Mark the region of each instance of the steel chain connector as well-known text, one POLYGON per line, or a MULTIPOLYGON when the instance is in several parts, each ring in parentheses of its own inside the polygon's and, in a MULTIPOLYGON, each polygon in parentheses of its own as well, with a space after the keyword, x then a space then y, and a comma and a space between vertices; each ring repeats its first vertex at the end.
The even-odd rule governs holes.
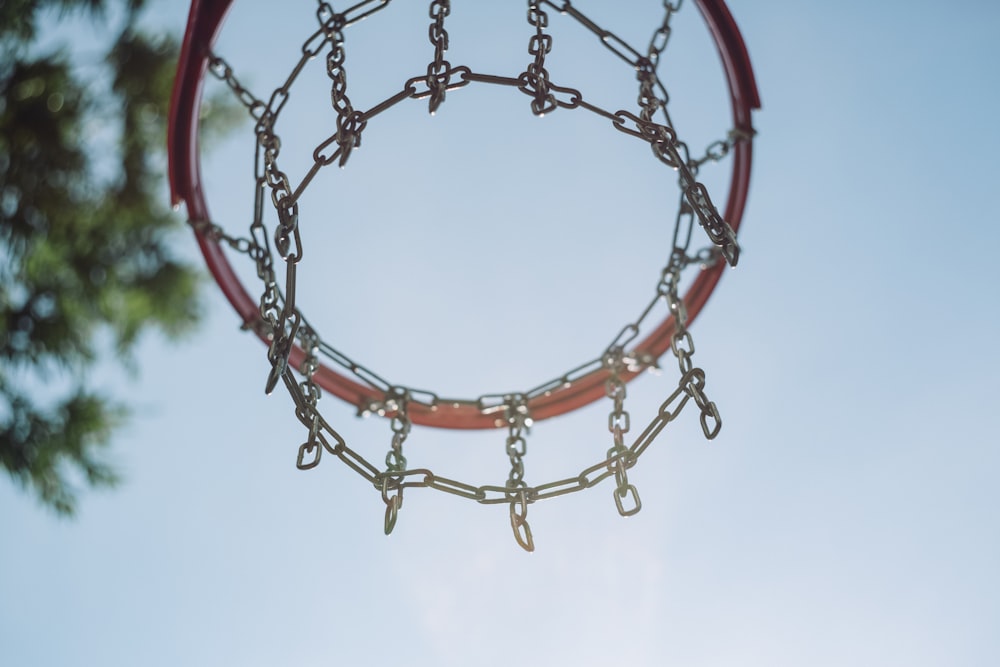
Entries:
POLYGON ((666 48, 672 33, 671 20, 674 14, 678 12, 681 8, 682 0, 677 0, 674 3, 669 0, 664 0, 663 4, 665 15, 660 27, 654 32, 647 50, 647 58, 654 68, 658 65, 659 59, 666 48))
POLYGON ((318 439, 320 428, 320 416, 316 406, 321 396, 321 391, 319 387, 314 381, 314 375, 320 366, 318 355, 319 345, 319 338, 309 326, 305 325, 300 327, 298 338, 300 347, 305 353, 305 357, 302 362, 299 370, 304 379, 299 384, 299 390, 303 398, 303 408, 301 418, 304 424, 308 425, 308 440, 300 446, 297 461, 297 467, 303 470, 310 469, 319 464, 322 452, 318 439))
POLYGON ((433 0, 430 5, 429 15, 433 20, 429 27, 429 38, 434 48, 434 60, 427 66, 426 84, 430 92, 429 107, 429 113, 433 116, 445 99, 450 82, 451 64, 443 58, 449 46, 449 35, 444 26, 444 20, 450 13, 450 0, 433 0))
POLYGON ((344 16, 335 14, 320 26, 332 46, 327 55, 326 63, 328 76, 331 81, 331 104, 337 115, 336 132, 331 138, 339 147, 339 166, 344 167, 354 149, 361 146, 361 133, 366 123, 359 113, 355 111, 347 92, 346 70, 344 65, 346 60, 343 31, 344 16))
POLYGON ((386 506, 384 529, 386 536, 391 533, 396 523, 403 501, 403 474, 407 469, 407 462, 402 448, 412 426, 408 414, 409 392, 404 388, 395 386, 390 388, 385 400, 385 408, 390 416, 390 426, 393 434, 390 449, 385 458, 386 472, 382 474, 379 486, 386 506), (395 493, 390 494, 394 489, 395 493))
POLYGON ((524 488, 518 490, 510 504, 510 520, 512 529, 517 542, 525 551, 533 552, 535 547, 530 526, 527 521, 527 511, 528 505, 527 492, 524 488))
POLYGON ((626 390, 621 374, 625 367, 625 354, 623 348, 617 347, 608 351, 605 356, 605 363, 610 374, 605 386, 607 396, 613 401, 613 407, 609 415, 609 429, 613 436, 613 447, 608 450, 608 471, 615 477, 616 485, 613 495, 619 513, 624 517, 636 514, 642 507, 636 487, 628 481, 627 470, 633 464, 632 453, 625 447, 624 436, 630 429, 629 413, 624 409, 626 390), (631 497, 629 508, 625 506, 624 499, 631 497))
POLYGON ((717 436, 721 428, 721 417, 715 403, 709 400, 704 392, 705 378, 704 371, 695 368, 682 379, 685 390, 701 411, 700 420, 705 438, 711 440, 717 436))
POLYGON ((534 56, 534 61, 528 65, 527 69, 521 76, 521 91, 534 96, 531 105, 532 113, 538 116, 543 116, 556 108, 557 104, 554 94, 550 91, 549 74, 545 67, 545 57, 551 50, 553 42, 552 36, 543 32, 548 26, 548 15, 540 6, 540 2, 536 0, 528 0, 528 21, 535 29, 535 33, 529 41, 528 54, 534 56))
POLYGON ((522 394, 512 394, 504 396, 504 414, 508 429, 508 435, 506 441, 506 450, 511 466, 506 485, 507 495, 511 497, 510 504, 510 515, 512 527, 518 544, 530 552, 534 549, 530 528, 526 520, 529 498, 525 490, 527 485, 524 481, 524 465, 523 458, 527 452, 525 433, 531 423, 526 396, 522 394))

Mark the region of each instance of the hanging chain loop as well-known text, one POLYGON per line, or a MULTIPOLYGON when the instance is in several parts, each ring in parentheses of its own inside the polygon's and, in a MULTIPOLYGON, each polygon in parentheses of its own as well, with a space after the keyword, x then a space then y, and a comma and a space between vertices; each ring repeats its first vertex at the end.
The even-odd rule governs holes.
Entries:
POLYGON ((449 35, 444 26, 444 20, 450 13, 450 0, 433 0, 430 5, 429 14, 433 21, 429 27, 429 39, 434 48, 434 60, 427 66, 426 84, 430 92, 429 107, 430 114, 434 114, 443 102, 450 83, 452 69, 450 63, 443 58, 449 46, 449 35))
MULTIPOLYGON (((367 124, 361 114, 355 110, 347 94, 347 86, 345 62, 346 58, 342 28, 344 19, 342 15, 335 14, 322 26, 327 38, 333 44, 328 52, 326 62, 328 76, 331 81, 331 104, 337 115, 336 132, 326 143, 336 143, 339 147, 339 167, 345 166, 353 150, 361 146, 361 133, 367 124)), ((314 151, 314 158, 318 157, 320 150, 314 151)), ((326 158, 332 160, 333 156, 326 158)))
POLYGON ((527 522, 527 497, 524 491, 527 485, 524 480, 525 471, 523 458, 527 452, 526 433, 531 421, 526 398, 522 393, 504 396, 505 421, 508 427, 508 436, 506 442, 506 450, 511 466, 506 485, 511 497, 509 509, 512 527, 517 543, 528 551, 533 551, 534 546, 530 528, 527 522))
POLYGON ((533 97, 531 104, 532 113, 541 117, 557 108, 556 99, 550 89, 549 74, 545 67, 545 57, 551 50, 553 42, 552 36, 544 32, 548 25, 548 14, 541 9, 541 3, 536 0, 528 0, 528 23, 536 29, 529 41, 528 54, 534 56, 534 61, 528 65, 527 69, 520 77, 521 82, 520 89, 533 97))
POLYGON ((399 511, 403 502, 403 474, 407 469, 407 462, 403 452, 403 444, 412 428, 408 413, 409 394, 405 388, 392 387, 385 398, 386 411, 390 413, 390 425, 393 435, 390 449, 385 458, 386 471, 381 477, 379 487, 386 506, 384 526, 385 535, 389 535, 395 526, 399 511))
POLYGON ((624 436, 630 429, 630 415, 624 408, 624 401, 626 397, 626 387, 621 378, 621 374, 625 367, 625 357, 623 348, 617 347, 608 352, 605 357, 605 363, 609 371, 609 377, 606 383, 606 393, 614 404, 608 420, 608 426, 613 438, 613 447, 608 450, 608 471, 615 477, 616 485, 613 495, 619 513, 624 517, 636 514, 641 508, 641 503, 635 486, 628 481, 627 470, 635 462, 631 460, 632 453, 625 447, 624 436), (629 507, 625 506, 625 498, 630 498, 629 507))

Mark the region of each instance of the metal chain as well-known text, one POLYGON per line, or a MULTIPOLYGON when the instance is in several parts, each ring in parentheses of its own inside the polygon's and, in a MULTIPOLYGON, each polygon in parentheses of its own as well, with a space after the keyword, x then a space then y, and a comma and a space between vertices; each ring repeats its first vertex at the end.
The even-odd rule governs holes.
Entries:
POLYGON ((725 158, 738 142, 752 139, 752 134, 744 131, 732 130, 728 134, 727 138, 723 140, 716 140, 708 145, 703 156, 690 161, 691 166, 694 173, 704 164, 712 162, 718 162, 725 158))
MULTIPOLYGON (((680 8, 680 0, 676 5, 664 0, 664 18, 660 26, 653 34, 645 57, 641 57, 636 60, 637 77, 640 83, 638 102, 641 111, 639 116, 647 123, 651 123, 658 110, 662 111, 665 125, 672 130, 673 126, 668 110, 669 96, 656 71, 660 58, 666 47, 672 31, 670 23, 673 16, 680 8)), ((661 142, 651 142, 651 147, 657 158, 672 167, 676 166, 671 158, 667 155, 661 142)), ((684 144, 674 139, 679 146, 684 144)))
POLYGON ((386 536, 391 533, 395 525, 403 500, 403 488, 400 483, 402 478, 394 475, 404 472, 407 468, 407 462, 402 450, 403 444, 412 428, 408 413, 409 394, 405 388, 392 387, 385 401, 387 411, 391 412, 390 425, 393 435, 390 449, 385 458, 386 472, 381 481, 380 487, 382 498, 386 505, 384 528, 386 536))
POLYGON ((219 225, 206 220, 190 221, 197 233, 217 242, 222 241, 238 252, 247 254, 255 261, 258 277, 265 285, 259 307, 260 322, 245 323, 249 326, 263 331, 265 337, 272 338, 280 313, 278 289, 273 269, 273 259, 263 222, 265 178, 261 166, 261 146, 275 141, 271 127, 273 123, 273 114, 264 119, 269 106, 252 94, 236 77, 231 66, 222 58, 214 54, 209 54, 209 71, 229 87, 257 123, 258 142, 256 147, 254 213, 250 231, 250 238, 238 238, 228 235, 219 225))
POLYGON ((610 373, 606 386, 606 394, 613 402, 613 407, 608 420, 608 427, 613 437, 613 447, 607 451, 608 461, 608 470, 615 476, 616 484, 613 496, 619 514, 624 517, 636 514, 641 508, 641 502, 635 486, 629 483, 626 471, 631 464, 629 460, 630 454, 624 443, 624 436, 630 429, 630 415, 624 408, 624 401, 626 397, 626 387, 621 378, 621 374, 625 367, 624 352, 623 348, 615 348, 606 354, 605 363, 610 373), (625 499, 629 497, 629 507, 625 506, 625 499))
POLYGON ((356 452, 348 447, 342 438, 320 417, 321 431, 319 440, 327 452, 335 456, 369 482, 381 489, 382 479, 389 476, 398 480, 395 488, 426 487, 489 505, 502 503, 513 505, 518 519, 524 519, 527 504, 582 491, 592 487, 615 475, 614 468, 617 459, 626 470, 632 468, 664 428, 678 417, 689 400, 708 403, 704 393, 705 376, 701 369, 695 368, 680 378, 676 389, 662 402, 653 419, 627 449, 625 454, 612 455, 584 469, 577 475, 535 486, 525 485, 512 490, 508 485, 473 485, 440 476, 428 469, 416 468, 392 473, 381 471, 356 452))
POLYGON ((354 108, 346 92, 347 88, 345 62, 344 36, 342 30, 343 16, 335 14, 323 27, 326 37, 332 42, 332 48, 328 51, 326 60, 327 74, 331 81, 331 103, 337 114, 336 133, 332 138, 339 147, 339 166, 344 167, 353 150, 361 145, 361 133, 366 124, 361 115, 354 108))
MULTIPOLYGON (((334 13, 332 8, 327 2, 320 0, 317 16, 321 24, 327 25, 334 16, 340 16, 339 21, 342 27, 346 28, 360 21, 385 8, 393 0, 361 0, 338 15, 334 13)), ((315 32, 311 39, 317 37, 315 32)))
POLYGON ((640 109, 640 117, 643 122, 640 126, 640 131, 646 132, 650 140, 651 148, 656 157, 672 168, 679 166, 669 151, 668 146, 676 141, 673 132, 667 133, 662 130, 672 127, 668 124, 661 127, 654 123, 654 116, 659 109, 666 108, 667 100, 658 98, 655 89, 657 78, 653 64, 646 59, 641 59, 637 74, 640 84, 639 94, 637 99, 640 109))
MULTIPOLYGON (((325 354, 373 387, 383 389, 389 386, 388 382, 382 379, 376 374, 351 360, 326 344, 322 343, 325 354)), ((601 365, 599 359, 595 359, 558 378, 543 384, 525 393, 530 399, 541 395, 561 385, 588 374, 601 365)), ((424 396, 423 404, 432 407, 445 402, 473 403, 485 412, 493 411, 498 407, 489 401, 490 395, 485 395, 473 400, 461 399, 442 399, 431 392, 410 390, 415 394, 424 396)), ((571 102, 559 101, 561 105, 569 108, 582 107, 609 118, 615 122, 615 126, 620 129, 620 122, 627 112, 612 113, 586 103, 577 91, 569 89, 559 89, 571 93, 571 102)), ((716 254, 708 249, 703 249, 693 256, 685 256, 682 268, 696 262, 707 268, 714 263, 716 254)), ((469 81, 482 81, 507 85, 518 85, 520 80, 463 72, 463 77, 469 81)), ((406 89, 375 108, 379 113, 398 101, 407 97, 417 97, 423 94, 414 91, 411 80, 406 89)), ((628 339, 618 338, 619 342, 633 339, 637 334, 641 324, 651 308, 647 308, 637 322, 627 326, 624 331, 632 334, 628 339)), ((376 411, 377 407, 372 403, 360 409, 376 411)), ((371 117, 374 113, 369 111, 365 116, 371 117)))
POLYGON ((530 420, 526 397, 522 394, 505 396, 505 415, 508 428, 508 436, 506 442, 506 450, 511 466, 506 485, 507 489, 514 494, 509 507, 511 524, 516 540, 521 547, 528 551, 534 551, 533 537, 527 519, 527 508, 528 500, 524 490, 527 486, 524 480, 524 465, 523 458, 527 452, 525 433, 530 420))
POLYGON ((646 57, 655 70, 660 58, 667 46, 672 33, 671 20, 674 14, 680 10, 683 0, 677 0, 674 3, 669 0, 663 0, 665 15, 660 27, 654 33, 652 37, 648 48, 646 57))
POLYGON ((710 145, 703 156, 692 160, 674 131, 666 110, 668 96, 655 70, 671 36, 671 19, 682 3, 664 0, 665 17, 644 55, 576 10, 569 1, 528 0, 528 21, 535 29, 528 47, 535 59, 518 78, 477 73, 444 60, 449 38, 443 22, 451 8, 447 0, 431 2, 429 36, 436 52, 426 74, 409 79, 401 90, 366 111, 355 110, 346 94, 343 29, 387 6, 391 0, 362 0, 339 15, 324 1, 317 6, 318 29, 302 44, 302 55, 285 81, 265 103, 241 84, 226 60, 211 54, 208 71, 226 84, 256 122, 254 214, 248 239, 232 236, 210 220, 191 221, 198 233, 250 257, 263 285, 259 311, 261 322, 250 324, 270 339, 268 393, 282 380, 295 404, 297 418, 308 430, 308 439, 299 449, 297 466, 305 470, 316 466, 325 450, 379 489, 386 506, 385 533, 393 531, 406 487, 425 487, 485 504, 507 503, 516 542, 528 551, 535 547, 526 514, 529 503, 582 491, 613 477, 615 503, 623 517, 639 512, 641 505, 637 491, 626 475, 657 436, 692 399, 699 408, 703 433, 709 440, 717 435, 722 424, 716 405, 705 396, 705 372, 693 365, 694 342, 688 330, 685 304, 679 293, 682 272, 691 265, 712 266, 721 254, 733 265, 738 251, 732 231, 719 215, 695 175, 701 165, 723 159, 735 144, 751 137, 734 132, 710 145), (637 319, 623 328, 602 355, 528 391, 502 395, 486 394, 474 399, 442 398, 432 392, 396 385, 344 355, 321 339, 296 307, 296 266, 303 256, 298 224, 298 198, 321 168, 338 160, 342 165, 360 141, 360 132, 369 120, 406 99, 430 99, 430 111, 437 109, 447 92, 473 82, 513 87, 532 97, 532 112, 540 115, 556 108, 585 109, 610 121, 615 129, 648 142, 658 158, 679 172, 681 200, 674 226, 673 250, 656 286, 656 294, 637 319), (524 482, 525 433, 531 422, 527 405, 533 400, 601 369, 609 374, 604 388, 613 405, 607 422, 614 442, 604 458, 574 476, 531 487, 524 482), (505 484, 479 486, 443 477, 427 469, 409 469, 402 448, 412 426, 407 411, 415 402, 432 408, 444 403, 471 404, 484 414, 497 414, 497 426, 507 425, 506 450, 511 467, 505 484), (544 63, 552 45, 544 4, 571 16, 597 35, 607 48, 637 69, 640 85, 638 116, 626 111, 613 112, 587 102, 578 90, 552 84, 544 63), (277 163, 282 145, 274 128, 292 87, 306 63, 326 49, 333 107, 338 115, 337 132, 316 146, 313 166, 295 189, 277 163), (350 447, 316 409, 321 393, 314 379, 321 354, 382 394, 384 398, 358 406, 360 413, 371 411, 390 417, 393 439, 382 471, 350 447), (655 306, 665 300, 675 323, 670 345, 681 374, 677 387, 662 403, 653 419, 628 447, 624 443, 630 428, 623 374, 656 365, 656 360, 627 347, 635 341, 655 306), (718 247, 689 252, 695 217, 718 247), (272 250, 263 218, 267 191, 278 216, 272 250), (287 362, 294 343, 305 353, 297 382, 287 362), (283 289, 279 286, 272 260, 275 251, 286 265, 283 289), (657 110, 663 114, 664 124, 653 121, 657 110))
POLYGON ((318 464, 321 451, 318 439, 321 425, 317 404, 322 392, 313 377, 320 366, 318 355, 319 345, 319 337, 309 326, 303 326, 300 331, 299 344, 306 355, 299 370, 304 379, 298 384, 298 392, 302 399, 300 404, 302 408, 297 415, 301 422, 308 425, 308 440, 299 447, 297 462, 298 469, 309 469, 318 464))
POLYGON ((430 91, 429 112, 433 115, 444 101, 450 80, 451 64, 443 58, 449 46, 449 36, 444 26, 444 20, 450 13, 450 0, 433 0, 430 4, 429 15, 433 20, 429 27, 429 38, 434 48, 434 58, 427 68, 426 83, 430 91))
POLYGON ((551 50, 553 42, 552 36, 544 32, 548 25, 548 14, 540 8, 540 2, 536 0, 528 0, 528 11, 527 16, 529 24, 535 27, 535 32, 529 40, 528 54, 534 56, 534 61, 528 65, 526 70, 521 76, 523 80, 522 90, 534 96, 530 106, 534 115, 542 116, 554 110, 557 106, 554 95, 550 92, 549 74, 545 67, 545 57, 551 50))
POLYGON ((619 130, 649 142, 657 158, 678 171, 679 181, 687 199, 712 242, 721 248, 723 255, 732 267, 738 263, 739 249, 734 232, 724 220, 712 202, 706 187, 695 179, 696 171, 682 153, 686 153, 686 146, 678 141, 673 126, 665 112, 667 95, 665 88, 654 72, 662 52, 659 48, 660 34, 669 35, 669 23, 673 15, 680 8, 680 3, 664 2, 665 18, 662 27, 655 33, 645 56, 616 35, 600 26, 573 6, 569 0, 558 3, 553 0, 539 0, 560 12, 569 15, 597 36, 603 45, 630 65, 637 71, 640 82, 639 104, 642 111, 639 118, 625 111, 617 112, 613 121, 619 130), (652 121, 652 115, 659 107, 664 109, 666 124, 662 125, 652 121), (654 87, 662 93, 663 99, 659 99, 653 91, 654 87), (627 125, 630 121, 636 125, 635 130, 627 125), (648 53, 656 53, 652 59, 648 53))
POLYGON ((238 81, 234 74, 232 67, 222 58, 214 54, 209 54, 209 72, 217 78, 225 82, 235 95, 240 103, 247 108, 253 118, 259 120, 267 105, 255 96, 238 81))
POLYGON ((548 5, 560 13, 569 15, 597 36, 605 47, 617 56, 635 68, 642 55, 625 41, 610 31, 603 28, 575 8, 569 0, 558 2, 554 0, 540 0, 541 4, 548 5))

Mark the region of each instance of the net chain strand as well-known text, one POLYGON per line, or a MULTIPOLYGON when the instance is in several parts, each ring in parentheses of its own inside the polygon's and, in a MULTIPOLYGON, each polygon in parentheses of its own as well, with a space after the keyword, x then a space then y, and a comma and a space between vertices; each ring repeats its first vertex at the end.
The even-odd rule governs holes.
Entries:
POLYGON ((302 44, 301 55, 282 85, 265 102, 242 85, 229 64, 216 54, 209 55, 209 73, 226 84, 255 122, 255 200, 249 238, 235 237, 210 220, 191 221, 197 232, 251 258, 263 287, 259 303, 260 321, 253 326, 270 341, 267 354, 272 367, 266 382, 267 394, 282 382, 295 404, 295 414, 309 434, 297 453, 297 467, 306 470, 317 466, 326 451, 379 490, 386 506, 384 530, 389 535, 396 523, 406 487, 428 488, 487 504, 508 504, 515 541, 528 552, 535 547, 527 516, 529 504, 581 491, 614 477, 613 497, 619 514, 627 517, 641 510, 641 500, 627 473, 663 429, 693 400, 699 411, 704 437, 712 440, 722 427, 719 411, 705 393, 705 372, 693 364, 694 345, 679 287, 683 270, 692 265, 712 266, 721 258, 735 266, 740 253, 734 232, 722 218, 696 174, 705 163, 721 161, 738 141, 750 138, 733 131, 726 139, 713 142, 700 157, 692 158, 686 145, 678 139, 667 109, 669 97, 656 69, 672 35, 671 21, 683 2, 664 0, 664 18, 643 54, 587 17, 567 0, 528 0, 528 23, 533 30, 527 50, 533 59, 517 78, 478 73, 445 60, 449 35, 443 23, 452 10, 448 0, 432 0, 428 36, 434 52, 425 74, 408 79, 401 90, 364 112, 354 108, 347 94, 345 29, 387 7, 393 0, 362 0, 340 13, 321 0, 316 11, 318 27, 302 44), (302 257, 298 199, 321 169, 335 162, 344 167, 370 120, 406 99, 427 99, 431 114, 441 106, 447 93, 473 83, 513 87, 531 97, 531 112, 540 116, 558 109, 583 109, 609 120, 615 129, 648 143, 657 159, 677 172, 681 195, 673 232, 673 247, 653 297, 635 321, 626 325, 598 357, 525 392, 483 395, 474 399, 443 398, 432 392, 393 384, 324 342, 296 306, 297 266, 302 257), (529 403, 600 369, 609 373, 604 390, 612 405, 607 424, 613 441, 604 458, 571 477, 532 486, 525 482, 526 435, 531 423, 529 403), (441 476, 426 468, 409 468, 402 447, 410 431, 409 406, 418 405, 433 409, 442 404, 471 405, 507 428, 506 451, 511 466, 507 481, 500 485, 474 485, 441 476), (544 61, 554 44, 544 6, 568 16, 596 35, 605 47, 635 70, 639 82, 638 115, 626 110, 610 111, 587 102, 578 90, 553 84, 544 61), (337 131, 314 148, 312 166, 295 188, 278 164, 282 144, 275 128, 291 88, 306 64, 325 50, 337 131), (382 471, 349 446, 317 409, 322 392, 314 380, 321 354, 384 397, 357 405, 360 415, 375 413, 389 418, 393 438, 382 471), (657 304, 665 301, 676 325, 669 345, 681 373, 676 387, 629 446, 624 442, 631 429, 623 373, 656 367, 657 359, 628 350, 657 304), (714 245, 690 254, 694 224, 700 225, 714 245), (266 196, 278 214, 272 246, 264 222, 266 196), (289 367, 289 355, 296 342, 305 354, 299 369, 289 367), (279 285, 274 252, 284 261, 284 286, 279 285))

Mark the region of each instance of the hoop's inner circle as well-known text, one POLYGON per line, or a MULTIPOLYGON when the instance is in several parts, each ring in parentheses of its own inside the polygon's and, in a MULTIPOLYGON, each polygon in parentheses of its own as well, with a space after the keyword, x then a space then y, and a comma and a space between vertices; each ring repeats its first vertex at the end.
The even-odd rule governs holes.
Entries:
POLYGON ((590 114, 551 114, 539 120, 528 111, 523 94, 494 87, 470 87, 454 92, 434 117, 428 115, 425 101, 410 100, 369 126, 368 133, 343 170, 330 171, 303 196, 300 211, 305 256, 298 269, 298 301, 326 340, 372 369, 390 371, 394 383, 433 390, 444 396, 477 397, 487 389, 492 393, 520 392, 562 373, 599 352, 648 302, 671 242, 672 215, 677 203, 659 195, 665 170, 651 168, 649 150, 639 142, 629 141, 590 114))
MULTIPOLYGON (((531 97, 512 85, 475 79, 476 74, 514 79, 531 60, 526 48, 533 31, 517 6, 510 29, 486 31, 501 47, 489 52, 457 6, 445 23, 451 36, 447 57, 452 69, 464 65, 474 77, 448 92, 431 119, 426 98, 400 100, 368 120, 357 149, 340 171, 335 164, 321 168, 296 197, 304 254, 298 270, 296 305, 332 351, 314 378, 324 389, 362 408, 382 401, 386 384, 417 389, 409 414, 414 423, 455 428, 498 427, 491 405, 504 393, 526 393, 534 420, 560 414, 605 396, 605 369, 598 363, 605 347, 646 308, 672 247, 676 212, 682 199, 675 171, 657 161, 646 141, 627 135, 605 116, 580 108, 556 107, 540 118, 530 112, 531 97), (428 386, 420 371, 430 365, 452 375, 456 384, 428 386), (535 354, 529 367, 517 367, 527 347, 535 354), (490 365, 510 374, 483 378, 490 365), (432 349, 415 343, 432 339, 432 349)), ((670 73, 671 51, 665 49, 659 72, 672 98, 667 107, 678 135, 695 159, 711 153, 713 143, 728 142, 724 159, 699 166, 698 177, 721 202, 725 221, 737 229, 746 195, 752 132, 748 118, 757 98, 742 43, 723 3, 703 1, 676 22, 671 48, 692 49, 701 66, 670 73), (700 104, 680 104, 685 94, 701 94, 700 104), (715 85, 705 102, 705 82, 715 85)), ((286 56, 270 49, 253 70, 240 71, 238 42, 247 37, 238 7, 213 47, 228 2, 195 2, 172 111, 171 174, 175 196, 187 202, 190 218, 219 224, 231 237, 243 236, 252 211, 252 166, 201 176, 197 135, 202 83, 210 52, 225 56, 241 83, 265 102, 284 81, 318 20, 306 12, 300 25, 288 27, 286 56), (211 217, 202 185, 210 193, 236 192, 242 203, 233 222, 211 217)), ((433 59, 426 9, 390 22, 395 4, 343 30, 348 92, 355 109, 371 110, 398 92, 433 59)), ((588 103, 610 112, 637 111, 635 71, 575 22, 549 7, 553 46, 547 62, 553 84, 579 91, 588 103)), ((274 128, 282 143, 279 161, 295 189, 310 173, 316 147, 337 130, 329 74, 321 53, 296 79, 274 128)), ((265 337, 253 267, 238 269, 229 248, 202 228, 199 241, 214 275, 246 323, 265 337)), ((669 348, 674 326, 668 309, 656 309, 627 347, 631 353, 652 361, 669 348)), ((723 260, 706 267, 691 265, 683 276, 688 325, 702 307, 724 268, 723 260)), ((712 245, 695 224, 688 252, 693 255, 712 245)), ((643 51, 658 18, 655 10, 636 43, 643 51)), ((241 136, 246 164, 252 161, 252 139, 241 136)), ((268 235, 273 237, 278 215, 268 206, 268 235)), ((479 30, 501 24, 497 16, 481 17, 479 30)), ((295 346, 288 362, 298 368, 305 354, 295 346)), ((284 262, 274 258, 279 282, 284 278, 284 262)))

